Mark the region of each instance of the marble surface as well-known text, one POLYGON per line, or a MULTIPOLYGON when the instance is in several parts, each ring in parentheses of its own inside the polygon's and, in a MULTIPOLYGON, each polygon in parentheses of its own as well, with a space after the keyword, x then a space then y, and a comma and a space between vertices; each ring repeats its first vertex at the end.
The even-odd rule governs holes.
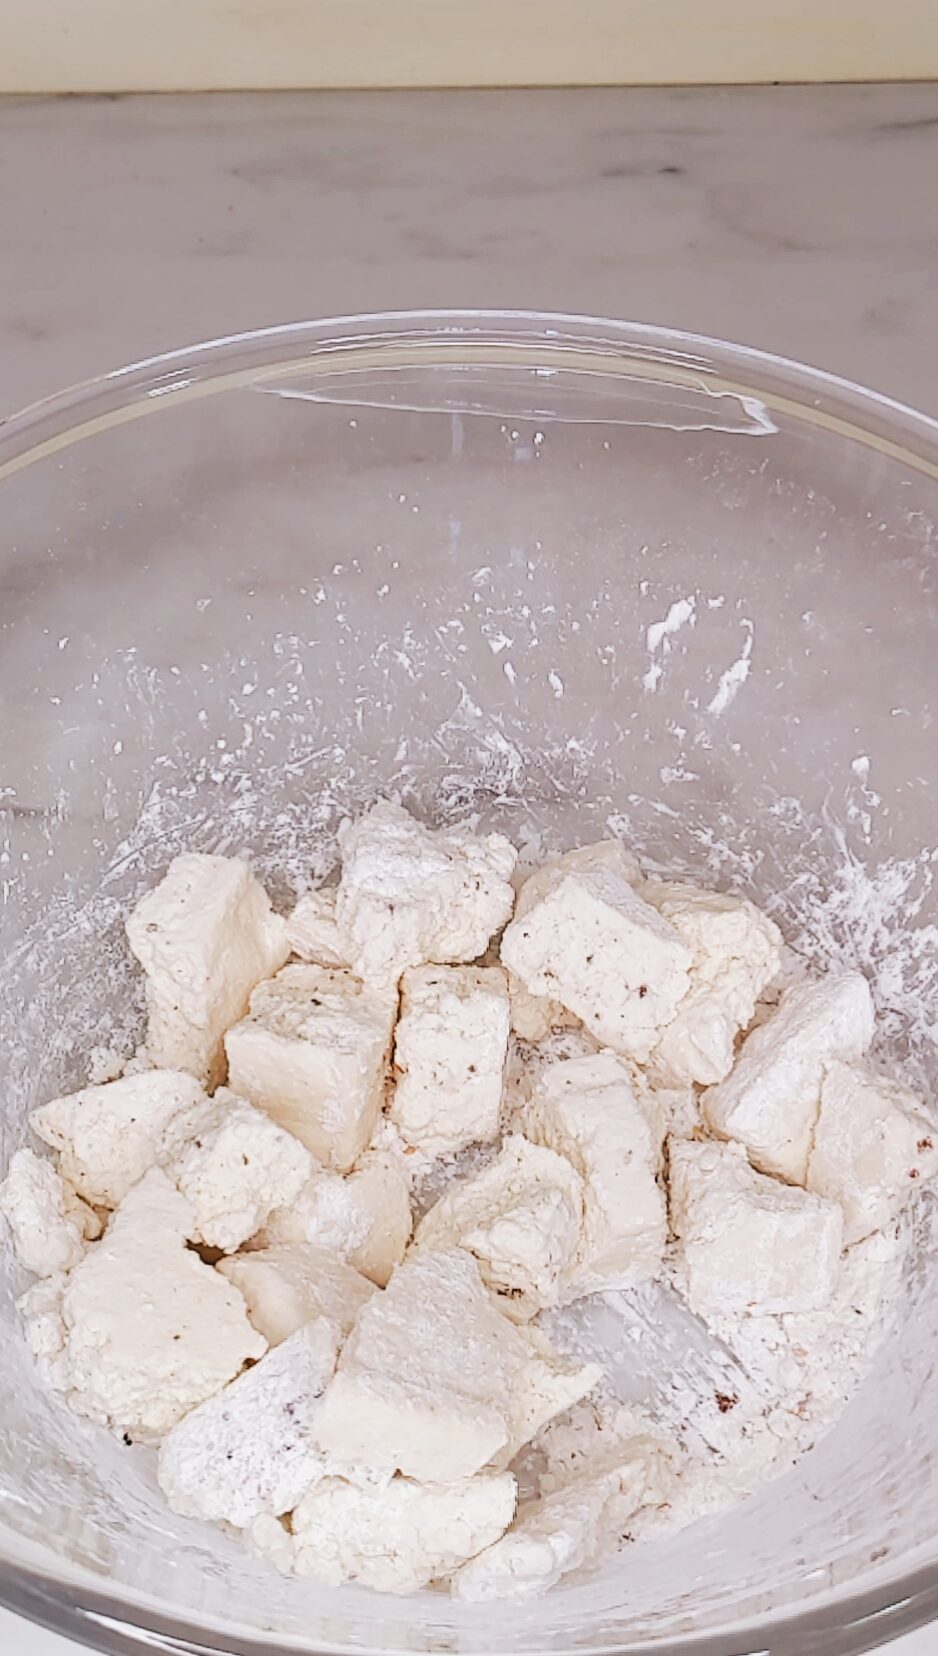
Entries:
POLYGON ((683 326, 800 357, 938 413, 938 85, 819 88, 280 94, 8 100, 0 108, 0 412, 75 380, 172 346, 261 324, 367 309, 482 306, 572 310, 683 326))
MULTIPOLYGON (((938 86, 576 92, 238 95, 7 100, 0 109, 0 414, 85 376, 179 344, 268 323, 356 310, 435 306, 525 307, 599 313, 682 326, 803 358, 938 414, 938 86)), ((0 1612, 0 1643, 30 1656, 58 1656, 75 1647, 0 1612)), ((906 1656, 932 1649, 934 1634, 925 1631, 891 1647, 906 1656)))

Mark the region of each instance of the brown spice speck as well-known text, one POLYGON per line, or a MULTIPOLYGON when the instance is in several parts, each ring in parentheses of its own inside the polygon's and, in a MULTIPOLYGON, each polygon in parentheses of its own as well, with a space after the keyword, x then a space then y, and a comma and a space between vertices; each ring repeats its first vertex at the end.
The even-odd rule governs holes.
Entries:
POLYGON ((930 1137, 926 1137, 918 1141, 917 1148, 918 1153, 923 1154, 933 1149, 933 1141, 930 1137))
POLYGON ((738 1404, 739 1400, 738 1395, 734 1394, 725 1394, 720 1392, 716 1392, 715 1397, 718 1408, 721 1414, 725 1414, 729 1412, 738 1404))

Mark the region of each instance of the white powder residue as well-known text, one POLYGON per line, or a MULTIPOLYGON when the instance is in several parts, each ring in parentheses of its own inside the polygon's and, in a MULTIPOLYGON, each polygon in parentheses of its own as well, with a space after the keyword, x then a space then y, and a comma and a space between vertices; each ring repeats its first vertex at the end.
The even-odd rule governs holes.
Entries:
POLYGON ((695 623, 696 600, 692 595, 673 602, 664 619, 649 625, 646 630, 646 647, 650 655, 659 650, 667 638, 679 632, 686 623, 695 623))
POLYGON ((734 663, 721 674, 716 692, 708 704, 707 711, 717 716, 721 715, 731 704, 749 676, 754 639, 754 627, 751 621, 744 619, 741 624, 748 630, 740 655, 734 663))
MULTIPOLYGON (((666 657, 671 648, 671 639, 686 625, 694 626, 696 622, 696 597, 689 595, 672 603, 666 615, 662 620, 649 624, 646 630, 646 647, 650 657, 660 655, 666 657)), ((655 692, 662 676, 663 668, 660 660, 652 659, 643 679, 645 691, 655 692)))

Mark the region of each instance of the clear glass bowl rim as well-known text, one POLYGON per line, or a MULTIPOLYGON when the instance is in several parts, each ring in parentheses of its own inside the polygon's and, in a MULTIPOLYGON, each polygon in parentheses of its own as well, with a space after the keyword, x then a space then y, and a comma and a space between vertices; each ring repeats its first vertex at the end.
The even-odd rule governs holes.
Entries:
MULTIPOLYGON (((560 366, 632 379, 653 379, 717 394, 733 392, 877 450, 938 481, 938 419, 852 381, 771 353, 678 329, 581 315, 515 310, 429 310, 355 314, 250 330, 162 353, 96 376, 32 403, 0 420, 0 480, 112 425, 275 375, 396 365, 532 365, 545 356, 560 366)), ((806 1610, 661 1642, 584 1647, 594 1656, 723 1656, 855 1656, 938 1619, 938 1567, 931 1561, 877 1584, 808 1606, 806 1610)), ((151 1610, 118 1594, 57 1576, 0 1552, 0 1605, 69 1639, 120 1656, 162 1651, 201 1656, 281 1656, 268 1638, 235 1636, 151 1610)), ((331 1656, 327 1647, 293 1645, 296 1656, 331 1656)))

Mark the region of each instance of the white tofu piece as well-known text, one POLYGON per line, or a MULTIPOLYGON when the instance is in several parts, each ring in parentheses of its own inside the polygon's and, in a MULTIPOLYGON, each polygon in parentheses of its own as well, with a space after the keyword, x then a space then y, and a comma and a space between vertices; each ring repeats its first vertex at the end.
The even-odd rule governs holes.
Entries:
POLYGON ((881 1075, 867 1066, 833 1062, 826 1068, 821 1088, 821 1105, 807 1171, 807 1189, 838 1203, 844 1212, 844 1244, 851 1245, 881 1229, 897 1216, 914 1192, 938 1173, 938 1129, 921 1111, 920 1099, 901 1083, 881 1075))
POLYGON ((363 1464, 377 1474, 401 1473, 420 1482, 447 1484, 473 1476, 510 1441, 514 1395, 525 1379, 530 1349, 522 1334, 498 1310, 470 1256, 459 1249, 444 1253, 417 1252, 395 1271, 385 1291, 365 1304, 340 1356, 337 1373, 324 1398, 315 1428, 324 1452, 340 1464, 363 1464))
POLYGON ((70 1385, 67 1359, 65 1355, 65 1332, 62 1317, 62 1300, 67 1281, 66 1273, 58 1273, 36 1281, 17 1301, 17 1308, 21 1316, 25 1341, 35 1360, 39 1374, 51 1389, 65 1393, 70 1385))
POLYGON ((60 1170, 81 1196, 92 1205, 114 1209, 143 1174, 179 1150, 189 1112, 207 1100, 200 1083, 185 1072, 151 1070, 85 1088, 32 1110, 29 1123, 37 1136, 58 1153, 60 1170))
POLYGON ((520 1039, 533 1044, 547 1040, 555 1030, 579 1027, 580 1020, 557 1001, 548 997, 531 994, 516 973, 507 972, 512 1032, 520 1039))
MULTIPOLYGON (((578 1029, 554 1030, 545 1041, 532 1045, 512 1038, 509 1043, 503 1090, 503 1126, 506 1131, 523 1132, 523 1115, 535 1094, 540 1079, 553 1063, 563 1059, 597 1055, 602 1049, 592 1036, 581 1025, 578 1029)), ((628 1065, 632 1076, 645 1075, 636 1066, 628 1065)))
POLYGON ((634 1093, 657 1130, 660 1123, 662 1142, 667 1136, 686 1137, 705 1136, 697 1089, 690 1082, 677 1082, 673 1077, 651 1072, 623 1059, 628 1068, 634 1093))
POLYGON ((296 1198, 313 1172, 315 1162, 305 1147, 264 1113, 223 1087, 186 1117, 187 1137, 181 1148, 165 1162, 168 1173, 191 1206, 195 1221, 190 1239, 231 1253, 259 1231, 273 1211, 296 1198))
POLYGON ((126 927, 129 946, 146 973, 147 1050, 157 1068, 187 1071, 210 1087, 225 1079, 223 1035, 245 1013, 251 989, 282 966, 289 953, 285 924, 272 910, 266 893, 245 861, 191 852, 174 858, 161 882, 142 898, 128 918, 126 927))
POLYGON ((195 1226, 192 1208, 161 1169, 153 1169, 129 1192, 113 1216, 103 1240, 88 1252, 65 1281, 62 1297, 62 1374, 72 1408, 94 1420, 149 1438, 159 1436, 237 1375, 245 1362, 263 1356, 267 1342, 251 1327, 243 1299, 235 1289, 185 1245, 195 1226))
POLYGON ((522 1330, 530 1352, 523 1377, 512 1398, 509 1442, 491 1463, 498 1468, 509 1465, 522 1448, 533 1440, 552 1419, 584 1399, 600 1383, 605 1371, 600 1363, 578 1364, 567 1360, 555 1351, 544 1332, 534 1326, 522 1330))
POLYGON ((295 1540, 294 1567, 297 1574, 331 1586, 353 1581, 380 1592, 402 1594, 415 1591, 448 1574, 497 1540, 514 1516, 517 1493, 514 1477, 504 1473, 470 1478, 445 1487, 417 1483, 397 1476, 381 1488, 366 1489, 332 1477, 314 1486, 293 1514, 292 1527, 295 1540))
POLYGON ((519 916, 528 912, 557 886, 560 879, 569 874, 606 872, 629 884, 637 886, 641 878, 638 860, 617 840, 603 840, 572 849, 540 865, 520 883, 516 912, 519 916))
POLYGON ((339 831, 343 860, 336 911, 341 939, 354 970, 366 980, 393 986, 407 967, 430 964, 470 962, 483 954, 492 936, 510 916, 515 899, 511 879, 518 853, 501 834, 476 835, 463 826, 433 832, 396 804, 381 800, 362 818, 339 831))
POLYGON ((272 1349, 317 1317, 325 1317, 336 1326, 343 1337, 349 1332, 363 1304, 375 1291, 374 1285, 337 1255, 305 1242, 293 1242, 219 1260, 216 1267, 243 1295, 252 1324, 265 1338, 272 1349))
POLYGON ((745 1146, 756 1168, 803 1186, 819 1107, 824 1067, 834 1059, 857 1060, 867 1050, 873 1035, 873 1005, 867 980, 857 971, 837 971, 821 979, 794 986, 783 993, 777 1013, 746 1038, 730 1076, 703 1094, 702 1109, 712 1131, 722 1138, 737 1140, 745 1146))
POLYGON ((589 1056, 559 1060, 546 1066, 537 1079, 531 1101, 520 1110, 523 1130, 532 1141, 549 1147, 570 1161, 583 1182, 583 1221, 580 1245, 563 1281, 564 1298, 571 1299, 603 1289, 632 1285, 652 1277, 660 1268, 667 1232, 665 1196, 657 1180, 665 1125, 646 1097, 636 1096, 627 1065, 608 1052, 589 1056))
POLYGON ((583 1210, 582 1178, 566 1158, 519 1135, 508 1136, 495 1160, 476 1174, 452 1185, 428 1211, 416 1230, 415 1245, 437 1251, 459 1246, 475 1257, 486 1285, 501 1297, 504 1313, 519 1322, 529 1319, 543 1308, 558 1303, 560 1278, 574 1258, 580 1241, 583 1210))
POLYGON ((307 893, 299 899, 286 922, 286 934, 291 951, 303 961, 331 968, 347 968, 349 963, 339 935, 336 913, 337 891, 335 887, 323 887, 307 893))
POLYGON ((732 1069, 736 1037, 752 1020, 759 997, 778 971, 781 958, 781 935, 774 923, 747 899, 706 890, 680 882, 648 882, 640 888, 643 896, 672 925, 692 953, 690 989, 663 1030, 652 1055, 653 1066, 679 1083, 714 1084, 724 1079, 732 1069))
POLYGON ((25 1268, 40 1277, 49 1277, 69 1271, 79 1263, 86 1251, 86 1242, 100 1236, 101 1226, 97 1217, 56 1170, 52 1162, 26 1148, 14 1153, 0 1191, 0 1208, 9 1226, 17 1258, 25 1268))
MULTIPOLYGON (((557 881, 557 869, 567 872, 608 868, 632 884, 639 879, 638 861, 616 841, 603 841, 595 844, 577 848, 543 865, 520 882, 516 913, 527 912, 538 898, 551 890, 557 881)), ((581 1021, 558 1000, 545 996, 531 994, 518 974, 508 971, 512 1030, 521 1039, 534 1044, 547 1040, 554 1031, 578 1028, 581 1021)))
POLYGON ((157 1479, 173 1510, 186 1516, 226 1522, 243 1528, 265 1513, 275 1517, 293 1509, 325 1469, 311 1434, 321 1397, 334 1372, 339 1336, 334 1323, 318 1318, 297 1331, 222 1390, 189 1413, 171 1429, 161 1444, 157 1479))
POLYGON ((296 1545, 288 1524, 288 1517, 276 1518, 269 1514, 261 1514, 240 1531, 240 1538, 250 1552, 285 1575, 292 1574, 295 1557, 296 1545))
POLYGON ((506 973, 498 967, 428 965, 407 970, 402 977, 401 1016, 396 1030, 395 1059, 397 1079, 389 1114, 406 1142, 437 1156, 453 1153, 472 1143, 494 1141, 498 1134, 504 1069, 509 1035, 510 1016, 506 973))
MULTIPOLYGON (((502 962, 521 979, 530 993, 555 999, 578 1016, 601 1044, 639 1061, 647 1060, 663 1027, 670 1022, 690 984, 691 952, 672 925, 636 892, 612 853, 596 856, 605 847, 585 849, 535 872, 521 890, 516 916, 506 928, 501 945, 502 962)), ((616 854, 622 849, 609 842, 616 854)))
POLYGON ((453 1595, 467 1602, 506 1598, 525 1599, 540 1595, 566 1575, 597 1562, 607 1529, 606 1514, 614 1504, 619 1523, 640 1507, 648 1489, 654 1456, 647 1439, 639 1439, 619 1452, 621 1458, 590 1469, 552 1493, 520 1505, 514 1522, 505 1535, 455 1574, 450 1585, 453 1595))
POLYGON ((368 1144, 382 1106, 397 996, 370 989, 349 972, 310 965, 291 965, 253 990, 248 1017, 229 1030, 225 1039, 231 1088, 266 1112, 309 1148, 320 1161, 341 1172, 349 1169, 368 1144))
POLYGON ((327 1172, 315 1173, 289 1207, 275 1210, 255 1241, 264 1248, 283 1243, 308 1243, 336 1254, 376 1285, 384 1288, 395 1266, 402 1260, 412 1232, 413 1220, 408 1182, 392 1154, 378 1150, 366 1152, 347 1176, 327 1172))
POLYGON ((682 1243, 687 1303, 701 1316, 741 1313, 770 1315, 811 1311, 826 1305, 834 1291, 843 1243, 843 1216, 838 1204, 754 1171, 741 1144, 674 1140, 669 1143, 672 1228, 682 1243))

